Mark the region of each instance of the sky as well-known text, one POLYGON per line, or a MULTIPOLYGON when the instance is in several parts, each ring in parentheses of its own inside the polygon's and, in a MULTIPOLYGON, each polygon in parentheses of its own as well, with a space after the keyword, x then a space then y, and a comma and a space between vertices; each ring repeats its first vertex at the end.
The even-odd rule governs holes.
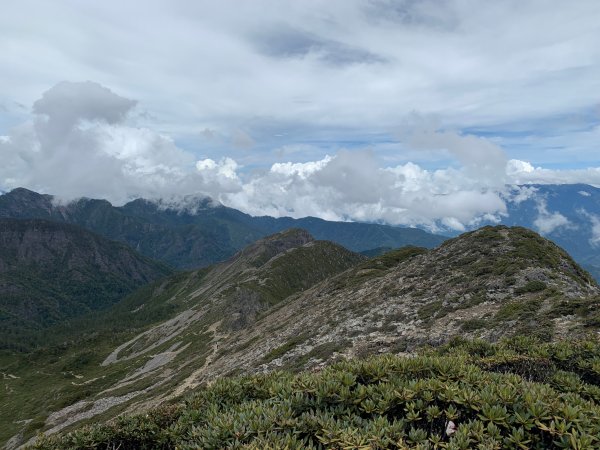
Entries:
POLYGON ((596 0, 559 1, 392 0, 113 1, 102 2, 21 0, 3 5, 0 32, 0 191, 23 186, 67 201, 84 196, 107 199, 118 205, 137 197, 175 199, 190 195, 207 195, 224 204, 255 215, 317 216, 333 220, 359 220, 431 227, 438 223, 456 230, 505 213, 508 184, 585 182, 600 187, 600 3, 596 0))

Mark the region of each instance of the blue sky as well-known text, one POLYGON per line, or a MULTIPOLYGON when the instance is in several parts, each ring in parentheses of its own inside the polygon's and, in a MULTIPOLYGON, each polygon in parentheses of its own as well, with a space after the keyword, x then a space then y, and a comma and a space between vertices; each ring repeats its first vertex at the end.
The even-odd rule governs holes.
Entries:
POLYGON ((84 195, 108 198, 117 204, 135 196, 160 197, 202 193, 249 212, 379 220, 410 224, 434 219, 432 214, 415 206, 422 202, 438 208, 436 195, 457 195, 455 206, 464 205, 465 212, 450 218, 461 223, 501 212, 502 205, 486 195, 512 183, 600 183, 600 3, 595 0, 570 2, 524 1, 426 0, 232 1, 107 1, 99 2, 22 0, 3 6, 0 30, 0 155, 6 163, 0 170, 0 189, 22 185, 69 199, 84 195), (373 198, 353 191, 342 175, 357 177, 378 194, 373 198), (324 172, 337 165, 341 179, 324 172), (56 169, 67 175, 57 180, 56 169), (396 202, 398 195, 411 201, 396 202), (388 186, 368 185, 386 181, 388 186))

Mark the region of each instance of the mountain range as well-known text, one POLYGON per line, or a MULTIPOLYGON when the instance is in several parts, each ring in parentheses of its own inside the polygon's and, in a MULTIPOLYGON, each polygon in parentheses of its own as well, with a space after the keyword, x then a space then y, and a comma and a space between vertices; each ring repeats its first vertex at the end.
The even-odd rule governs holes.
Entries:
POLYGON ((34 332, 76 316, 108 307, 143 285, 173 273, 172 269, 139 254, 124 244, 112 241, 73 225, 34 219, 21 220, 0 218, 0 348, 27 350, 41 343, 34 332))
MULTIPOLYGON (((267 235, 291 228, 304 228, 317 239, 333 241, 353 251, 373 255, 409 244, 431 248, 458 233, 440 224, 437 228, 445 235, 437 235, 415 228, 404 228, 378 224, 350 222, 334 222, 312 217, 297 219, 287 217, 275 218, 266 216, 254 217, 219 204, 208 198, 190 196, 177 202, 157 201, 138 199, 116 208, 105 200, 81 199, 65 204, 58 202, 54 197, 19 188, 0 196, 0 218, 35 218, 69 223, 80 226, 107 238, 125 243, 146 256, 163 262, 177 269, 190 269, 207 266, 226 259, 245 246, 267 235)), ((467 231, 486 224, 493 225, 522 226, 535 230, 564 248, 598 280, 600 280, 600 189, 584 184, 564 185, 529 185, 508 187, 503 195, 507 210, 493 221, 477 221, 477 225, 467 226, 467 231)))
POLYGON ((29 219, 42 219, 77 225, 107 238, 125 243, 146 256, 163 262, 175 268, 184 269, 203 267, 226 259, 242 248, 263 237, 290 228, 304 228, 318 239, 334 241, 353 251, 362 251, 384 246, 394 248, 409 245, 418 245, 430 248, 439 244, 446 238, 413 228, 401 228, 384 225, 349 222, 333 222, 311 217, 301 219, 264 217, 254 217, 216 203, 209 199, 193 197, 186 199, 185 203, 174 204, 138 199, 119 207, 114 207, 107 200, 81 199, 65 204, 58 203, 52 196, 39 194, 22 187, 0 196, 0 218, 29 219))
POLYGON ((226 376, 288 370, 316 370, 343 358, 358 358, 380 353, 410 354, 425 345, 440 345, 458 336, 496 341, 514 334, 526 334, 542 342, 583 335, 600 327, 598 312, 600 286, 559 247, 524 227, 486 227, 446 241, 438 248, 406 247, 369 259, 330 242, 314 240, 305 230, 291 229, 257 241, 221 264, 174 275, 147 285, 109 308, 92 316, 80 317, 50 330, 47 348, 36 351, 25 358, 13 353, 0 355, 7 398, 0 410, 1 437, 15 447, 41 430, 51 434, 178 401, 184 395, 201 387, 205 383, 226 376))
POLYGON ((532 185, 515 188, 507 203, 507 214, 500 223, 511 226, 524 226, 537 231, 567 250, 575 259, 600 280, 600 189, 589 185, 579 184, 565 184, 561 185, 532 185))
MULTIPOLYGON (((523 226, 490 225, 449 238, 414 229, 374 224, 250 216, 205 198, 190 197, 176 203, 138 199, 117 208, 105 200, 81 199, 68 203, 21 188, 0 196, 0 370, 4 387, 0 411, 0 441, 12 448, 33 440, 37 432, 55 434, 168 405, 181 405, 182 398, 223 377, 290 371, 320 371, 335 362, 378 354, 417 355, 423 348, 444 346, 460 337, 482 342, 498 342, 503 349, 511 336, 527 336, 532 346, 596 334, 600 328, 600 286, 579 262, 592 272, 598 267, 596 241, 599 191, 589 185, 517 187, 508 195, 504 222, 523 226)), ((584 380, 595 379, 591 372, 584 380)))

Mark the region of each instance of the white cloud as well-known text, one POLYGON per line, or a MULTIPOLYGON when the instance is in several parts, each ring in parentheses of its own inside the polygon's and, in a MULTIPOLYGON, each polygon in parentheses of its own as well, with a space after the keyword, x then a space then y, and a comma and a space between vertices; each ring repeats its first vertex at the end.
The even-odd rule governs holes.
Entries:
POLYGON ((600 247, 600 217, 594 214, 590 213, 584 209, 579 209, 578 213, 586 218, 590 221, 591 229, 591 236, 589 242, 592 247, 600 247))
POLYGON ((597 216, 592 216, 590 218, 592 225, 592 236, 589 241, 592 246, 596 247, 600 246, 600 218, 597 216))
POLYGON ((584 191, 578 191, 578 194, 584 197, 589 197, 593 194, 588 193, 590 192, 584 191))
POLYGON ((531 186, 523 186, 513 185, 505 195, 508 200, 513 203, 517 205, 531 198, 535 197, 536 193, 539 190, 535 187, 531 186))
POLYGON ((289 162, 283 163, 276 163, 271 166, 271 172, 287 176, 297 176, 302 179, 306 179, 310 175, 322 169, 333 159, 327 154, 323 160, 304 163, 293 163, 289 162))
POLYGON ((199 167, 195 171, 193 155, 178 148, 170 138, 147 129, 129 126, 125 119, 136 103, 124 98, 95 83, 69 83, 63 82, 46 92, 34 107, 34 120, 13 129, 9 137, 0 143, 0 153, 3 163, 0 167, 0 180, 5 188, 24 186, 44 192, 50 192, 64 199, 70 199, 82 196, 105 198, 119 204, 139 195, 156 198, 178 194, 240 190, 235 172, 237 165, 227 157, 213 167, 199 167))
POLYGON ((506 169, 507 174, 512 177, 518 176, 520 174, 531 174, 536 170, 532 164, 528 162, 515 159, 512 159, 508 161, 506 169))
POLYGON ((558 170, 539 167, 535 167, 529 162, 517 160, 510 160, 507 167, 508 181, 512 184, 576 184, 580 183, 593 185, 600 188, 600 167, 590 167, 583 169, 564 169, 558 170))
POLYGON ((256 215, 288 215, 299 217, 312 215, 335 220, 382 220, 392 224, 423 225, 436 229, 436 220, 456 230, 462 230, 469 223, 486 214, 490 217, 505 212, 506 208, 498 193, 491 190, 471 189, 473 181, 468 179, 465 169, 451 169, 432 172, 424 170, 412 163, 386 168, 379 167, 371 151, 342 151, 331 157, 327 157, 322 160, 303 164, 274 164, 270 170, 251 176, 239 192, 219 197, 222 202, 256 215))
MULTIPOLYGON (((456 163, 444 169, 427 169, 413 162, 394 164, 384 163, 373 150, 339 150, 313 160, 276 162, 267 167, 245 169, 235 157, 197 158, 190 152, 183 150, 168 136, 137 125, 131 120, 136 103, 94 83, 81 83, 62 83, 49 90, 36 105, 33 120, 16 127, 0 141, 0 188, 8 189, 21 186, 56 195, 64 201, 83 196, 108 199, 117 205, 137 197, 162 198, 164 204, 179 204, 183 208, 191 208, 195 198, 209 196, 222 203, 255 215, 316 216, 332 220, 382 221, 387 223, 414 226, 419 225, 435 230, 445 227, 460 231, 485 221, 497 222, 506 212, 505 198, 519 203, 535 195, 535 187, 506 187, 504 183, 523 179, 548 181, 557 178, 569 179, 595 173, 593 168, 583 171, 548 171, 524 161, 507 160, 501 147, 485 139, 417 124, 402 135, 419 152, 442 151, 454 156, 456 163)), ((536 227, 545 234, 571 224, 564 216, 548 211, 545 203, 539 203, 536 227)), ((287 149, 283 154, 297 158, 309 151, 308 147, 287 149)))
POLYGON ((503 149, 489 140, 472 135, 462 135, 453 131, 439 130, 439 125, 434 122, 428 121, 413 115, 412 119, 408 122, 400 133, 400 137, 405 137, 408 144, 411 148, 423 150, 446 150, 460 162, 471 180, 481 181, 488 187, 500 187, 505 184, 507 171, 507 158, 503 149))
POLYGON ((562 227, 573 227, 573 224, 564 216, 558 212, 549 212, 547 208, 547 202, 543 199, 539 199, 537 202, 537 207, 538 215, 533 224, 540 233, 545 234, 549 234, 562 227))
MULTIPOLYGON (((408 114, 415 110, 427 117, 434 116, 448 130, 493 130, 498 137, 519 127, 517 148, 535 140, 531 154, 518 156, 542 164, 552 148, 567 146, 556 155, 559 164, 573 162, 573 134, 588 133, 576 150, 592 161, 597 148, 598 126, 598 99, 589 93, 600 91, 600 7, 597 1, 555 2, 508 0, 484 7, 464 0, 374 1, 347 0, 284 2, 272 0, 205 2, 147 2, 142 9, 137 2, 52 2, 34 0, 4 4, 0 21, 3 45, 0 66, 0 103, 10 111, 0 111, 0 134, 4 134, 24 113, 11 106, 17 103, 32 104, 42 90, 65 78, 95 80, 138 101, 153 112, 154 118, 141 114, 136 118, 145 126, 168 135, 199 157, 217 159, 252 145, 254 159, 259 151, 264 167, 273 163, 272 148, 314 142, 324 145, 319 160, 341 142, 386 141, 408 114), (577 126, 557 136, 547 136, 546 118, 576 118, 577 126), (216 134, 223 139, 205 139, 216 134)), ((247 163, 237 154, 238 163, 247 163)))

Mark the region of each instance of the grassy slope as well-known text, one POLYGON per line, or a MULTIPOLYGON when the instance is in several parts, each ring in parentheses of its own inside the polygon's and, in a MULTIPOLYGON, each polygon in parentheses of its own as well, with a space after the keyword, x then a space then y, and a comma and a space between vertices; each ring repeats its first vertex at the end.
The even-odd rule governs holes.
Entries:
MULTIPOLYGON (((351 295, 362 296, 368 294, 361 289, 366 285, 379 285, 380 281, 398 280, 404 276, 414 274, 426 281, 430 279, 440 281, 439 294, 458 287, 479 290, 486 288, 486 283, 518 275, 521 269, 535 263, 562 270, 563 275, 575 285, 585 285, 589 280, 585 272, 581 272, 561 250, 527 230, 517 229, 507 230, 504 226, 481 230, 450 242, 444 248, 429 252, 424 249, 415 248, 401 249, 365 262, 325 283, 328 287, 321 290, 325 296, 316 303, 301 303, 299 311, 291 316, 294 323, 300 323, 309 313, 313 313, 309 322, 302 322, 300 329, 292 331, 293 339, 280 339, 278 343, 265 345, 259 341, 250 339, 242 342, 236 339, 238 335, 232 334, 236 347, 220 346, 217 356, 221 355, 223 359, 240 359, 262 345, 266 352, 257 357, 253 367, 265 363, 271 363, 292 350, 298 350, 299 343, 329 323, 321 308, 330 304, 336 290, 341 289, 346 306, 353 308, 346 300, 352 301, 351 295), (461 279, 447 278, 443 271, 452 269, 460 266, 461 279), (430 266, 435 260, 443 272, 437 272, 430 266), (514 238, 507 244, 505 235, 510 231, 514 238), (408 273, 394 273, 399 267, 408 273), (224 353, 232 349, 236 351, 230 354, 224 353), (492 261, 498 262, 496 268, 492 261)), ((259 283, 260 288, 268 287, 266 294, 280 292, 279 299, 288 294, 285 288, 298 282, 297 271, 299 259, 291 257, 281 273, 289 276, 287 283, 280 284, 281 278, 268 276, 278 270, 277 264, 285 262, 287 258, 295 254, 301 255, 313 245, 292 250, 263 264, 262 252, 247 251, 250 258, 249 264, 239 266, 241 272, 229 279, 228 283, 237 283, 237 287, 252 289, 256 287, 256 280, 266 280, 266 284, 259 283), (261 261, 263 272, 245 272, 256 261, 261 261)), ((212 309, 202 322, 189 329, 182 337, 182 343, 191 342, 192 346, 179 356, 181 362, 194 360, 194 364, 202 364, 207 354, 206 344, 207 340, 206 327, 219 320, 229 311, 223 305, 212 309)), ((339 350, 337 342, 327 339, 313 342, 312 348, 306 348, 307 354, 295 353, 295 360, 287 358, 279 359, 280 363, 290 368, 300 368, 299 359, 314 357, 326 359, 339 350)), ((557 297, 557 309, 547 310, 534 309, 535 314, 555 314, 560 317, 574 313, 585 318, 594 307, 595 303, 582 299, 563 302, 557 297)), ((111 366, 105 378, 90 384, 91 393, 99 392, 96 386, 109 386, 145 361, 143 357, 138 359, 111 366)), ((510 308, 501 311, 505 322, 501 321, 496 326, 514 328, 514 320, 521 321, 521 313, 526 318, 531 317, 531 310, 515 310, 509 302, 510 308)), ((525 288, 524 297, 514 297, 535 300, 536 296, 554 294, 550 289, 538 290, 539 286, 532 286, 519 282, 518 287, 525 288)), ((276 320, 258 329, 260 339, 280 332, 273 326, 290 327, 292 325, 276 320)), ((386 314, 381 316, 382 325, 378 325, 377 333, 384 333, 389 337, 399 337, 397 329, 388 327, 384 322, 390 315, 386 314)), ((268 309, 257 323, 268 320, 280 308, 285 308, 289 300, 285 300, 268 309)), ((93 367, 81 368, 85 380, 99 373, 96 360, 93 367)), ((364 333, 369 342, 373 340, 369 322, 365 322, 356 331, 364 333)), ((96 422, 111 418, 123 410, 118 408, 89 421, 96 422)), ((68 386, 68 380, 63 383, 64 391, 58 395, 79 394, 81 389, 68 386)), ((129 308, 122 311, 125 316, 141 306, 141 302, 131 304, 129 308)), ((77 362, 81 360, 77 354, 69 353, 61 359, 77 362)), ((181 376, 185 378, 192 368, 188 366, 181 368, 181 376)), ((376 290, 374 298, 391 294, 383 290, 376 290)), ((335 307, 336 320, 347 311, 335 307)), ((98 350, 105 356, 110 348, 103 349, 100 338, 98 350)), ((306 258, 306 267, 315 267, 308 254, 306 258)), ((419 315, 418 305, 411 302, 413 312, 419 315)), ((384 347, 366 349, 370 353, 380 351, 384 347)), ((52 369, 57 372, 61 368, 56 361, 52 369)), ((429 312, 436 317, 441 312, 435 309, 429 312)), ((360 311, 350 311, 353 317, 359 317, 360 311)), ((355 338, 347 333, 342 336, 347 340, 355 338)), ((372 309, 375 303, 367 301, 367 308, 372 309)), ((4 420, 13 419, 6 410, 4 420)), ((271 303, 267 294, 262 297, 266 303, 271 303)), ((36 413, 32 403, 28 414, 36 413)), ((8 379, 5 384, 9 389, 13 382, 8 379)), ((24 390, 28 380, 24 380, 20 386, 24 390)), ((20 426, 10 423, 13 431, 20 426)), ((587 323, 592 329, 599 324, 587 323)), ((390 302, 394 299, 383 298, 383 302, 390 302)), ((163 392, 168 392, 169 386, 165 385, 163 392)), ((422 328, 426 329, 428 323, 424 322, 422 328)), ((58 383, 56 376, 51 382, 58 383)), ((49 413, 51 407, 41 415, 49 413)), ((204 279, 209 279, 211 275, 206 275, 204 279)), ((49 393, 56 397, 55 391, 49 393)), ((184 307, 184 301, 178 307, 184 307)), ((45 370, 42 363, 39 368, 45 370)), ((30 397, 21 397, 24 401, 30 397)), ((211 295, 211 302, 216 299, 211 295)), ((194 290, 191 284, 188 289, 194 290)), ((175 296, 181 299, 185 296, 175 296)), ((323 244, 322 249, 328 248, 323 244)))

